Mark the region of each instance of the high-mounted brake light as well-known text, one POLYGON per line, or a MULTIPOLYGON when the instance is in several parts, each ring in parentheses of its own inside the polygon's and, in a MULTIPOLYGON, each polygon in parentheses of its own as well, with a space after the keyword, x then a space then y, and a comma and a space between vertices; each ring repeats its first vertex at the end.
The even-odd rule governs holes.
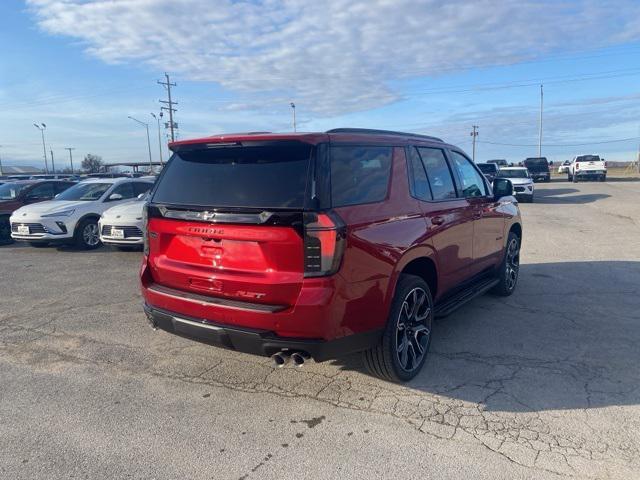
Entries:
POLYGON ((339 216, 333 212, 325 213, 304 213, 304 277, 314 277, 332 275, 338 271, 343 256, 346 233, 346 228, 339 216))

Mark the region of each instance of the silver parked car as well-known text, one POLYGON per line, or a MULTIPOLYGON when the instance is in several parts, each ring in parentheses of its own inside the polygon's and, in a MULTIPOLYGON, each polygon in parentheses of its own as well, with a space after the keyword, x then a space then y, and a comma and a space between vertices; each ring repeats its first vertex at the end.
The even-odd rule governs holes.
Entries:
POLYGON ((501 167, 496 177, 497 178, 505 178, 510 180, 514 188, 514 194, 518 200, 528 203, 532 203, 534 200, 534 183, 526 167, 501 167))

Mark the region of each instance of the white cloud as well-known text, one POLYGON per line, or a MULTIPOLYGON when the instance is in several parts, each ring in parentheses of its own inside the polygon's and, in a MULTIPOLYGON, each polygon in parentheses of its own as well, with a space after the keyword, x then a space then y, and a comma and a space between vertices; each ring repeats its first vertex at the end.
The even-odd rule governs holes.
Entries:
POLYGON ((576 51, 640 39, 640 4, 634 0, 603 2, 596 0, 579 0, 574 2, 502 0, 365 0, 283 0, 242 1, 226 0, 119 0, 27 0, 40 26, 45 32, 71 37, 80 41, 89 54, 109 63, 144 63, 153 68, 178 74, 184 79, 216 82, 225 88, 243 95, 261 94, 293 100, 319 115, 333 115, 378 107, 396 101, 402 94, 389 86, 393 80, 446 73, 472 67, 511 64, 553 52, 576 51))

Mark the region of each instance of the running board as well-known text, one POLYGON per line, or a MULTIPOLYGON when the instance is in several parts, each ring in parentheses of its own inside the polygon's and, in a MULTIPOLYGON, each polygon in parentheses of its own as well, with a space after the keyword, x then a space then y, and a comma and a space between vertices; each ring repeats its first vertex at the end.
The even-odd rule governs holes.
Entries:
POLYGON ((460 307, 472 299, 485 293, 500 282, 496 277, 489 277, 473 283, 462 290, 444 299, 444 301, 435 306, 435 317, 443 317, 447 316, 460 307))

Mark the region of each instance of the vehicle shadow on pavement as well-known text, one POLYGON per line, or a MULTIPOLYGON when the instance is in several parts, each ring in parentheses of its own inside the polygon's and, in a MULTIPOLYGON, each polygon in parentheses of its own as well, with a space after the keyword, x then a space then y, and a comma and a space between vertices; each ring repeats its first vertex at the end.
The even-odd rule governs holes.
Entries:
MULTIPOLYGON (((605 261, 601 262, 571 262, 521 265, 518 290, 510 297, 505 298, 487 295, 475 299, 450 316, 436 321, 429 359, 417 378, 406 384, 408 395, 412 389, 459 400, 466 404, 483 404, 485 411, 520 412, 535 412, 544 410, 583 409, 609 406, 640 405, 640 262, 605 261)), ((366 371, 359 355, 353 355, 332 363, 345 370, 366 371)))
POLYGON ((573 188, 551 188, 549 189, 537 189, 535 195, 536 195, 535 202, 537 203, 550 204, 583 204, 592 203, 609 197, 612 195, 598 193, 590 194, 570 195, 579 192, 580 190, 573 188))

